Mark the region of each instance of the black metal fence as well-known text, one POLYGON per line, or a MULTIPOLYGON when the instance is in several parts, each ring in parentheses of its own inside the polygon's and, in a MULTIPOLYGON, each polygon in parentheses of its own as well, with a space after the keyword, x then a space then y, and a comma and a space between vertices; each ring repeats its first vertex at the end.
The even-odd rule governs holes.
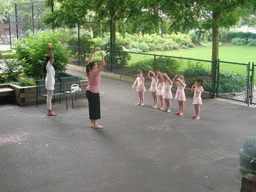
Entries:
MULTIPOLYGON (((80 23, 76 23, 76 28, 73 30, 74 34, 68 34, 73 37, 68 41, 63 37, 62 41, 69 44, 70 63, 81 66, 85 65, 88 57, 92 48, 99 48, 105 50, 106 54, 107 70, 117 73, 126 75, 135 76, 137 69, 141 69, 145 73, 149 70, 160 71, 168 73, 171 77, 177 74, 184 73, 187 85, 190 87, 198 76, 204 79, 206 83, 206 89, 212 93, 212 97, 219 97, 244 102, 248 104, 256 104, 256 100, 254 94, 254 63, 240 63, 221 61, 199 60, 197 59, 171 56, 158 54, 131 52, 127 52, 115 49, 110 42, 110 23, 100 23, 92 22, 89 18, 89 22, 80 23), (107 41, 103 43, 101 42, 94 44, 88 40, 88 36, 94 37, 98 37, 100 41, 107 41), (195 68, 200 68, 202 73, 193 73, 195 68), (215 75, 211 76, 211 72, 213 66, 215 75), (103 38, 103 34, 108 34, 109 38, 103 38)), ((0 16, 0 43, 11 43, 17 39, 21 39, 31 32, 34 33, 39 30, 51 29, 51 26, 47 26, 42 23, 42 19, 44 15, 51 12, 54 8, 45 7, 45 1, 34 2, 17 4, 15 6, 16 15, 0 16)), ((67 34, 70 29, 57 29, 62 31, 67 34)))

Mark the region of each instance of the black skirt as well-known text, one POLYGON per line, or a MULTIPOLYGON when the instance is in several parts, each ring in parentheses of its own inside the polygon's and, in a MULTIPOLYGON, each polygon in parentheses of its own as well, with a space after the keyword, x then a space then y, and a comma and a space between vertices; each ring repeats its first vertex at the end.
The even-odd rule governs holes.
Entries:
POLYGON ((96 120, 101 118, 100 109, 100 98, 99 93, 94 93, 88 90, 86 92, 86 96, 88 100, 89 106, 89 119, 96 120))

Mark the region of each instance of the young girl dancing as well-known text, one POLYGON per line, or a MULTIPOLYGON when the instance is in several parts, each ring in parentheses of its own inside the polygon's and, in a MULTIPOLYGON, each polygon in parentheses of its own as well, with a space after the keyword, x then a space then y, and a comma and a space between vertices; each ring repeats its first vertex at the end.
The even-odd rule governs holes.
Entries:
POLYGON ((186 86, 185 82, 184 77, 183 75, 179 75, 177 78, 177 75, 176 75, 173 80, 174 80, 174 83, 177 84, 177 89, 175 99, 178 100, 179 108, 179 112, 176 112, 175 115, 183 116, 183 112, 185 107, 184 103, 186 100, 185 92, 184 90, 186 86), (176 82, 175 80, 176 78, 176 82))
POLYGON ((152 106, 153 108, 157 108, 158 99, 157 94, 157 87, 158 79, 154 72, 153 71, 149 71, 148 74, 148 79, 152 80, 151 81, 151 83, 149 91, 153 93, 152 94, 154 100, 154 104, 152 106), (152 78, 151 76, 152 73, 152 78))
POLYGON ((202 105, 202 100, 201 95, 204 90, 202 86, 203 84, 203 80, 201 79, 197 79, 194 85, 192 86, 191 91, 194 92, 193 103, 195 110, 196 115, 192 117, 195 118, 197 120, 201 119, 200 118, 200 105, 202 105))
POLYGON ((43 71, 46 72, 45 85, 46 90, 47 88, 47 107, 48 111, 47 115, 50 116, 58 116, 52 110, 52 104, 51 106, 53 94, 55 87, 55 70, 52 64, 54 63, 54 60, 52 51, 52 47, 51 43, 48 43, 49 55, 46 56, 43 67, 43 71))
POLYGON ((163 79, 163 74, 159 71, 157 71, 157 76, 159 80, 158 85, 157 96, 158 94, 161 104, 161 106, 157 109, 162 110, 164 109, 164 102, 163 98, 165 83, 163 79))
POLYGON ((137 106, 144 106, 144 94, 146 91, 144 84, 145 78, 144 80, 143 74, 141 70, 140 69, 137 73, 137 77, 132 87, 133 90, 135 87, 136 86, 136 91, 138 91, 139 99, 139 103, 135 104, 137 106), (137 86, 135 85, 137 84, 137 86))
POLYGON ((164 79, 165 83, 165 87, 164 91, 163 98, 165 101, 166 105, 166 109, 163 111, 169 113, 171 112, 171 104, 172 94, 171 90, 173 83, 173 82, 166 73, 163 73, 163 77, 166 79, 164 79))

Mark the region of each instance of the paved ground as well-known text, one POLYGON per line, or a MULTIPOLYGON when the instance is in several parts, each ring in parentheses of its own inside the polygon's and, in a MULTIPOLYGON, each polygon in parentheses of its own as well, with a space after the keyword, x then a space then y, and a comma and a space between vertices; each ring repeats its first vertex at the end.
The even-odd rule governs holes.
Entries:
POLYGON ((69 102, 70 109, 65 111, 65 102, 54 105, 54 112, 59 113, 57 117, 46 117, 46 105, 23 107, 12 105, 0 105, 1 128, 0 137, 1 162, 0 183, 0 191, 14 191, 35 192, 39 191, 82 192, 86 191, 93 192, 114 192, 118 191, 131 192, 143 191, 200 192, 216 191, 221 192, 238 192, 240 187, 239 176, 239 151, 247 140, 256 134, 255 126, 256 120, 256 109, 217 100, 203 100, 201 120, 197 121, 191 118, 194 114, 191 97, 187 99, 184 117, 178 117, 173 114, 179 108, 174 99, 171 107, 173 111, 169 114, 151 108, 152 99, 150 93, 146 92, 146 106, 142 107, 133 106, 137 101, 137 93, 131 90, 132 84, 102 77, 101 88, 102 119, 98 122, 105 127, 102 131, 90 128, 87 103, 86 99, 79 99, 75 104, 75 109, 71 109, 71 102, 69 102))

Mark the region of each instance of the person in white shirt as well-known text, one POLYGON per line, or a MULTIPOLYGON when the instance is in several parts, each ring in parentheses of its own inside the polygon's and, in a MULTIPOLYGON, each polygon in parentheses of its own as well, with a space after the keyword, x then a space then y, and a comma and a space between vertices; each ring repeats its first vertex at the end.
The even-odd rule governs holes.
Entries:
POLYGON ((49 55, 47 55, 45 60, 44 63, 43 71, 46 72, 45 85, 46 90, 47 88, 47 102, 48 116, 54 116, 58 115, 56 114, 52 111, 52 104, 51 106, 53 94, 55 87, 54 89, 55 81, 55 70, 53 66, 51 65, 55 62, 54 61, 52 50, 52 46, 51 43, 48 43, 49 55))

